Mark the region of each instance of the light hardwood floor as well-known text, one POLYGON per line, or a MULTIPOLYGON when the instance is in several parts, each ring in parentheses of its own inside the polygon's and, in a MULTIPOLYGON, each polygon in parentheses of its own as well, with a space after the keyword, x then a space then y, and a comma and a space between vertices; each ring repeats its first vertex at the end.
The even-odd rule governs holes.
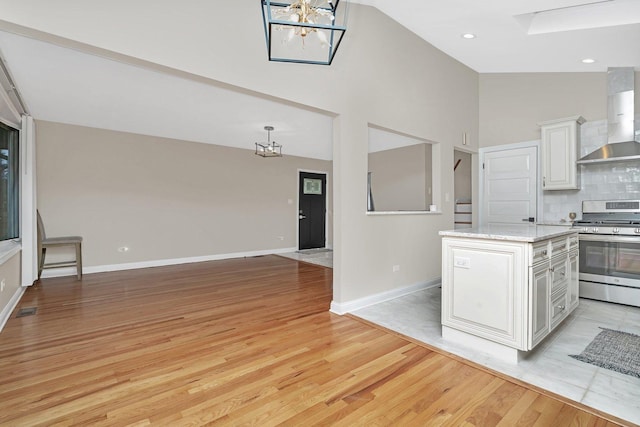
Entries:
POLYGON ((282 425, 299 426, 324 425, 352 426, 356 425, 555 426, 614 426, 616 420, 563 401, 354 318, 330 313, 332 270, 276 256, 261 257, 87 275, 80 282, 70 278, 45 279, 27 290, 18 307, 38 307, 37 315, 19 318, 13 315, 0 335, 0 426, 69 425, 282 425))

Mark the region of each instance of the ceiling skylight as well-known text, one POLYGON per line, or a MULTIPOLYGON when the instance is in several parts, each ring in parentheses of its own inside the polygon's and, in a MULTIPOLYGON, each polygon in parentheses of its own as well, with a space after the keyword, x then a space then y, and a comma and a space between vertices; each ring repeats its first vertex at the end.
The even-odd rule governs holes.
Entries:
POLYGON ((529 35, 598 28, 635 24, 640 23, 640 1, 634 0, 606 0, 588 2, 572 6, 532 12, 514 17, 525 27, 529 35))

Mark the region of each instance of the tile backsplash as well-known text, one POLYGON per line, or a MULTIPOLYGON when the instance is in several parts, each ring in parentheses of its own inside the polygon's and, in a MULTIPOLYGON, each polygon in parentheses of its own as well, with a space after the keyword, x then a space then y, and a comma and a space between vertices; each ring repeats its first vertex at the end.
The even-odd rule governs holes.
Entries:
MULTIPOLYGON (((640 160, 631 161, 578 165, 581 184, 580 190, 559 190, 543 192, 543 221, 552 222, 564 220, 569 221, 569 212, 576 212, 580 219, 582 207, 581 200, 640 199, 640 160)), ((590 153, 607 143, 607 120, 582 123, 580 131, 580 147, 579 158, 590 153)))

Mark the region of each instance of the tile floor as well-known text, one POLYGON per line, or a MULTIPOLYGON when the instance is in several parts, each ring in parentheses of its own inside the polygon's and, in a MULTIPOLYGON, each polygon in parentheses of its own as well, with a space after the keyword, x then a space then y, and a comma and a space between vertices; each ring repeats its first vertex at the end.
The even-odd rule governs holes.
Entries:
MULTIPOLYGON (((448 342, 442 339, 440 322, 441 314, 441 288, 437 286, 358 310, 352 314, 506 374, 636 424, 640 424, 640 378, 618 373, 573 359, 568 355, 581 353, 584 349, 600 331, 600 327, 624 331, 640 335, 640 308, 584 299, 580 299, 580 305, 560 326, 521 361, 517 364, 506 363, 473 349, 448 342)), ((332 250, 322 249, 301 251, 281 255, 287 257, 332 268, 332 250)))
POLYGON ((506 374, 631 422, 640 424, 640 378, 618 373, 573 359, 568 354, 579 354, 600 331, 600 327, 640 334, 640 308, 581 299, 579 307, 549 336, 516 365, 498 360, 473 349, 445 341, 441 336, 440 314, 441 290, 438 286, 358 310, 352 314, 506 374))
POLYGON ((295 252, 279 254, 281 256, 323 266, 333 268, 333 254, 332 250, 324 248, 319 249, 314 249, 300 250, 295 252))

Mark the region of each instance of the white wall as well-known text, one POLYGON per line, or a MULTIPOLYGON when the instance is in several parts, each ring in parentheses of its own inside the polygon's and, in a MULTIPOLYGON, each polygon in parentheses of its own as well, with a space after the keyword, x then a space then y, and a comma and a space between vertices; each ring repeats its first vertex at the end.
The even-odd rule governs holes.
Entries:
POLYGON ((478 145, 478 74, 436 49, 373 8, 351 4, 347 33, 332 66, 326 67, 267 62, 260 6, 253 0, 190 3, 177 9, 174 1, 144 0, 132 3, 122 0, 105 3, 98 9, 92 3, 76 2, 61 9, 59 3, 42 0, 1 0, 4 28, 125 60, 192 75, 196 78, 210 79, 337 114, 334 124, 334 301, 339 303, 440 277, 440 230, 453 228, 453 170, 440 166, 453 164, 453 147, 461 145, 464 131, 469 135, 467 149, 476 150, 478 145), (434 151, 434 203, 442 207, 443 215, 368 217, 365 212, 368 130, 370 124, 438 143, 434 151), (244 23, 240 32, 235 17, 242 17, 244 23), (401 271, 392 274, 391 265, 401 265, 401 271))

